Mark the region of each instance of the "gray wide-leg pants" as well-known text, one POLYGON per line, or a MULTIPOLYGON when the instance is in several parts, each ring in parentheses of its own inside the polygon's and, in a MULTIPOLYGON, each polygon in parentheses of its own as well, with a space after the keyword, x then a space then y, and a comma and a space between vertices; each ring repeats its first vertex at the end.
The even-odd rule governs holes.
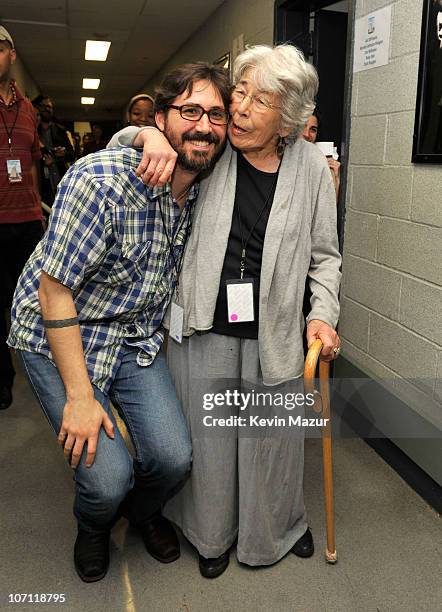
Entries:
MULTIPOLYGON (((186 537, 205 558, 218 557, 230 548, 237 538, 237 556, 239 561, 251 565, 269 565, 281 559, 304 533, 307 527, 303 496, 304 433, 302 428, 230 427, 206 426, 203 422, 205 417, 245 416, 248 411, 241 411, 238 406, 215 406, 208 411, 207 399, 211 394, 224 393, 226 389, 272 391, 284 391, 288 383, 279 387, 263 387, 258 355, 258 340, 236 338, 209 333, 199 333, 184 339, 181 345, 171 340, 168 345, 168 360, 174 382, 190 428, 193 447, 193 463, 190 478, 178 494, 167 503, 164 514, 179 525, 186 537)), ((260 408, 254 412, 264 417, 273 415, 273 409, 260 408)))

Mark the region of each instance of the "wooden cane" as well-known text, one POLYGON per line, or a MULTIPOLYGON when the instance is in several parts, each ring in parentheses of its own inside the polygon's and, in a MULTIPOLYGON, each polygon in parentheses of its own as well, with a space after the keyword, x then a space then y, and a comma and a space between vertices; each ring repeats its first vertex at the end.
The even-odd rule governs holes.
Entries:
POLYGON ((326 522, 327 544, 325 555, 326 561, 333 564, 337 562, 337 554, 335 544, 334 521, 333 485, 332 462, 331 425, 330 408, 329 377, 329 363, 321 360, 319 364, 320 391, 315 390, 314 386, 315 374, 320 353, 322 349, 322 343, 318 338, 310 347, 307 354, 304 371, 304 383, 305 393, 313 393, 315 398, 314 409, 323 419, 327 419, 322 429, 323 469, 326 522))

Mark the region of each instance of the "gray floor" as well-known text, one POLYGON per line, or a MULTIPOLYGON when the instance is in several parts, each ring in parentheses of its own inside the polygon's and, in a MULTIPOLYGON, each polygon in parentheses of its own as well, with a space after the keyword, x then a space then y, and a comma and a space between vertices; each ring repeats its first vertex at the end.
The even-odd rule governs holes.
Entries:
POLYGON ((72 550, 76 529, 71 510, 73 491, 70 469, 66 466, 54 438, 23 377, 19 375, 15 389, 15 402, 11 408, 0 413, 0 513, 1 518, 0 573, 0 609, 20 610, 57 608, 72 611, 175 611, 179 612, 246 611, 355 612, 435 611, 442 609, 442 545, 440 518, 365 444, 357 440, 336 440, 334 445, 335 475, 336 529, 339 562, 333 566, 325 564, 323 553, 325 539, 320 444, 316 439, 307 442, 305 491, 307 507, 316 545, 314 558, 302 560, 291 554, 273 567, 255 569, 239 566, 232 552, 230 566, 223 576, 211 582, 199 576, 195 551, 183 541, 181 559, 169 566, 158 563, 147 554, 137 534, 122 520, 115 528, 112 537, 110 572, 102 582, 86 585, 80 581, 73 568, 72 550), (9 593, 65 593, 66 603, 54 605, 7 605, 9 593))

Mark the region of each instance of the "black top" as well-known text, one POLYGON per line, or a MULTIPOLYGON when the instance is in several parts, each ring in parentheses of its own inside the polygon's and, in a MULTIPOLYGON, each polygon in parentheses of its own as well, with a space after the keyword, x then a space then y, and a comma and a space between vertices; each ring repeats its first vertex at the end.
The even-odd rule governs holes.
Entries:
POLYGON ((259 300, 259 288, 263 247, 267 224, 275 192, 278 173, 270 173, 259 170, 254 167, 238 152, 237 157, 237 177, 234 207, 230 232, 221 276, 220 287, 215 310, 212 331, 219 334, 247 338, 257 339, 258 335, 259 300), (261 213, 261 216, 253 231, 247 245, 244 278, 254 278, 254 322, 229 323, 227 315, 227 301, 226 280, 240 279, 240 265, 242 248, 241 231, 244 244, 261 213), (240 212, 241 226, 238 220, 240 212), (266 200, 268 204, 263 211, 266 200))

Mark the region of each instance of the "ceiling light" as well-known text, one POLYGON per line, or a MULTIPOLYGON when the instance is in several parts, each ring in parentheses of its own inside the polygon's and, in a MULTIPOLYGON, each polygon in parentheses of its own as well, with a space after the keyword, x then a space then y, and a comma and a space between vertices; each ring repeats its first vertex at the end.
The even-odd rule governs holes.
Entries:
POLYGON ((96 78, 83 78, 83 86, 82 84, 83 89, 98 89, 100 84, 100 79, 96 78))
POLYGON ((95 98, 93 97, 81 97, 81 104, 87 105, 91 105, 95 103, 95 98))
POLYGON ((87 40, 85 50, 85 59, 91 61, 106 61, 111 42, 107 41, 87 40))
POLYGON ((12 19, 2 18, 2 22, 17 23, 17 24, 36 25, 47 26, 60 27, 67 27, 66 23, 53 22, 49 22, 30 20, 12 19))

